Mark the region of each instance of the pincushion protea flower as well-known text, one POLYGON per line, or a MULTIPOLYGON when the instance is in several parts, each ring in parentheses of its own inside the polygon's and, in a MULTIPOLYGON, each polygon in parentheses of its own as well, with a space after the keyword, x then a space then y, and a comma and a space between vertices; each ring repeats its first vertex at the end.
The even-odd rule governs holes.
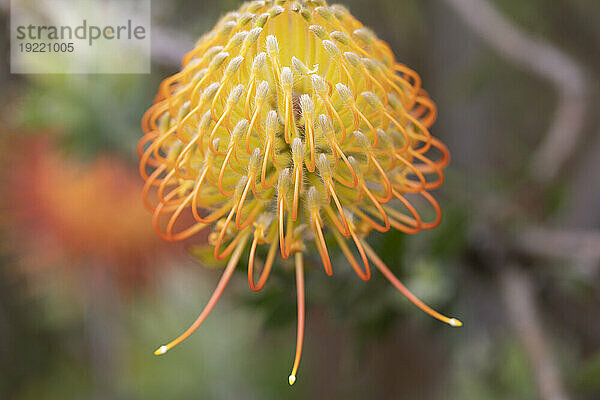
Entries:
POLYGON ((296 355, 288 383, 295 383, 303 342, 304 318, 304 286, 303 253, 316 248, 328 276, 334 274, 326 239, 335 240, 358 276, 365 281, 371 278, 370 261, 406 297, 425 312, 454 327, 462 322, 442 315, 428 307, 405 288, 364 240, 371 231, 385 232, 392 228, 411 234, 437 226, 442 216, 437 201, 427 192, 442 185, 444 168, 449 160, 448 150, 427 131, 437 117, 435 105, 421 86, 420 75, 395 60, 389 46, 350 15, 344 7, 308 0, 304 1, 256 1, 242 5, 240 9, 223 17, 213 31, 201 38, 183 60, 183 69, 161 83, 154 105, 146 112, 142 123, 145 134, 139 145, 141 173, 146 182, 144 196, 147 205, 153 212, 155 229, 164 240, 179 242, 209 227, 212 231, 209 236, 216 260, 230 257, 221 280, 203 312, 186 332, 154 353, 163 354, 192 334, 203 322, 220 297, 249 242, 248 280, 251 290, 260 290, 267 280, 278 252, 282 258, 295 257, 298 306, 298 325, 296 355), (433 221, 425 221, 406 195, 419 196, 437 214, 433 221), (267 257, 257 282, 254 271, 257 247, 267 246, 267 257))

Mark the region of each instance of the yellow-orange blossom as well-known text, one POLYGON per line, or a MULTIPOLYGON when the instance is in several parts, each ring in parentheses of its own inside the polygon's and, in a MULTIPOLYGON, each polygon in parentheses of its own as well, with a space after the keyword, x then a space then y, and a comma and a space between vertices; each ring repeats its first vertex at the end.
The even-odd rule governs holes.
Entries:
POLYGON ((218 300, 249 242, 248 282, 253 291, 263 288, 278 252, 284 258, 295 256, 298 304, 298 330, 296 355, 288 383, 294 384, 301 354, 304 325, 304 287, 303 252, 314 243, 328 275, 334 274, 325 238, 335 240, 360 279, 370 280, 370 261, 392 284, 423 311, 453 326, 463 325, 457 319, 444 317, 421 302, 396 278, 363 239, 373 230, 384 232, 393 228, 409 234, 436 227, 441 218, 440 208, 428 191, 440 187, 449 157, 446 147, 427 131, 436 118, 435 106, 421 86, 420 75, 395 60, 390 48, 340 6, 329 6, 323 1, 257 1, 244 4, 238 11, 226 15, 184 58, 182 71, 164 80, 153 105, 145 115, 142 123, 145 135, 140 142, 140 171, 146 182, 144 196, 147 205, 154 213, 154 224, 159 236, 172 242, 185 239, 210 226, 209 242, 217 259, 230 257, 220 282, 205 309, 189 329, 172 342, 159 348, 155 354, 163 354, 197 330, 218 300), (431 221, 424 220, 405 194, 421 198, 437 216, 431 221), (267 246, 267 255, 257 282, 253 276, 257 246, 267 246))

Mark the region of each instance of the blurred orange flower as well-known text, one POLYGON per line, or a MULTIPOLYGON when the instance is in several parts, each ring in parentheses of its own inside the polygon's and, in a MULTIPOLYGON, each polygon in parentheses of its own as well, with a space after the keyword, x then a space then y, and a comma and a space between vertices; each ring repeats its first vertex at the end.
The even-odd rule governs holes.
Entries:
POLYGON ((7 222, 11 225, 18 247, 37 260, 34 264, 49 264, 58 259, 69 265, 98 265, 116 275, 120 283, 138 283, 147 279, 152 266, 166 249, 156 237, 144 209, 139 202, 141 186, 139 180, 126 163, 113 156, 104 155, 89 163, 69 157, 57 149, 47 137, 32 137, 27 139, 20 138, 11 141, 12 153, 19 156, 7 156, 8 168, 3 169, 10 174, 5 177, 7 222))

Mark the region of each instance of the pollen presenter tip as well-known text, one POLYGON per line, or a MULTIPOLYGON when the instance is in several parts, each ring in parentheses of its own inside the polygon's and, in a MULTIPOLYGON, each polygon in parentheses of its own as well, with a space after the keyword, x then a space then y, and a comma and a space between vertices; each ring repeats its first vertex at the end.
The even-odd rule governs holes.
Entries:
POLYGON ((448 322, 448 324, 454 327, 460 327, 464 324, 459 320, 454 318, 451 318, 448 322))
POLYGON ((160 346, 156 351, 155 349, 154 355, 161 355, 165 354, 168 350, 168 347, 163 345, 164 346, 160 346))
POLYGON ((290 387, 291 386, 295 383, 296 379, 296 376, 294 375, 290 375, 288 379, 289 383, 290 387))

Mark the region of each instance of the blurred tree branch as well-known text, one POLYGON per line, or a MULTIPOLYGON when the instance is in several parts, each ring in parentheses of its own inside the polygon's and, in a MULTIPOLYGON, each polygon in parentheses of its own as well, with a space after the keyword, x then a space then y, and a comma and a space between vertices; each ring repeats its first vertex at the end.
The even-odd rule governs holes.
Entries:
MULTIPOLYGON (((548 42, 532 36, 505 17, 487 0, 444 0, 456 12, 467 26, 485 42, 508 61, 552 83, 557 93, 558 103, 547 132, 533 155, 527 172, 529 179, 540 184, 539 191, 557 177, 567 160, 573 156, 581 136, 587 115, 588 83, 583 70, 576 61, 548 42)), ((538 314, 533 285, 529 276, 517 260, 519 251, 541 256, 598 259, 600 244, 600 234, 593 232, 579 232, 557 231, 541 228, 527 228, 512 236, 512 240, 496 240, 505 234, 492 232, 493 238, 486 244, 494 246, 490 254, 500 265, 498 282, 510 322, 515 333, 519 338, 528 356, 537 384, 540 398, 544 400, 562 400, 567 398, 553 354, 538 314)))
POLYGON ((466 24, 490 46, 509 61, 551 82, 555 87, 558 97, 558 103, 548 130, 539 147, 533 154, 529 172, 531 178, 540 183, 548 183, 558 175, 563 165, 572 155, 581 136, 587 114, 588 82, 583 70, 576 61, 550 43, 529 34, 506 18, 487 0, 444 0, 453 8, 466 24))
POLYGON ((529 227, 523 229, 516 234, 516 238, 515 245, 522 251, 528 254, 547 258, 566 259, 575 259, 592 263, 600 263, 600 232, 588 230, 563 230, 541 227, 529 227))
POLYGON ((530 278, 521 267, 514 265, 509 265, 504 267, 500 276, 500 286, 510 321, 530 360, 532 369, 536 376, 540 398, 546 400, 566 400, 567 397, 561 383, 558 370, 552 357, 548 342, 543 331, 542 324, 539 318, 534 296, 534 289, 530 278))

